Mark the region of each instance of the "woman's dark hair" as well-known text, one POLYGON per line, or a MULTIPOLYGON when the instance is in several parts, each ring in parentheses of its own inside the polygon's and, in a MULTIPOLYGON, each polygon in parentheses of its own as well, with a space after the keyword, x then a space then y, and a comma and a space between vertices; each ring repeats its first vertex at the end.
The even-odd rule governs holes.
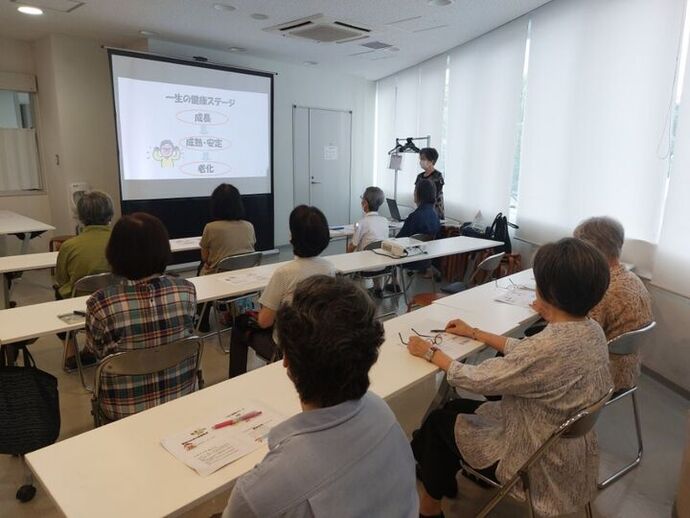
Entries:
POLYGON ((291 235, 291 242, 295 256, 306 258, 318 256, 328 245, 330 241, 330 233, 327 220, 324 214, 317 207, 301 205, 294 208, 289 217, 289 227, 291 235))
POLYGON ((415 191, 416 199, 419 204, 435 203, 436 199, 436 188, 434 184, 431 180, 427 179, 422 179, 416 183, 415 191))
POLYGON ((122 216, 114 226, 106 250, 106 257, 110 265, 113 274, 124 277, 130 280, 136 280, 156 274, 163 274, 170 259, 171 250, 167 230, 159 219, 147 213, 138 212, 128 215, 122 216))
POLYGON ((211 196, 211 217, 215 220, 227 220, 231 221, 244 219, 245 215, 245 211, 239 190, 231 184, 223 183, 215 188, 211 196))
POLYGON ((602 253, 589 243, 573 238, 564 238, 557 242, 544 245, 537 251, 533 263, 533 270, 539 295, 548 303, 565 312, 578 317, 586 316, 600 301, 608 288, 610 276, 608 264, 602 253))
POLYGON ((279 308, 276 318, 277 341, 287 361, 289 374, 302 401, 320 407, 327 407, 363 397, 370 384, 368 373, 378 357, 379 348, 384 339, 383 325, 375 318, 375 306, 367 294, 350 280, 318 275, 302 280, 296 288, 291 305, 285 304, 279 308))
POLYGON ((427 147, 421 149, 419 153, 420 157, 430 161, 434 164, 436 163, 439 157, 438 151, 435 148, 427 147))

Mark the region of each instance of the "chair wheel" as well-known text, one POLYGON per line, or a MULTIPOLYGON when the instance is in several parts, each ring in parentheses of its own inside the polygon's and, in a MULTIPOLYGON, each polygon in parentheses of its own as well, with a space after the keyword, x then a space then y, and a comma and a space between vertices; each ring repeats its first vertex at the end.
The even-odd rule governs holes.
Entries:
POLYGON ((23 503, 28 502, 33 499, 36 493, 36 488, 32 485, 22 485, 18 490, 16 494, 16 498, 23 503))

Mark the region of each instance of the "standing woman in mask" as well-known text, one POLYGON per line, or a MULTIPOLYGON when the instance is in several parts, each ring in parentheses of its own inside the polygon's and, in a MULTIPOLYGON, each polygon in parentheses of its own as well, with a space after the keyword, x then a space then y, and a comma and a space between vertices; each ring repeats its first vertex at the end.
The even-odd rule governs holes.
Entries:
POLYGON ((420 163, 420 167, 424 170, 416 177, 415 186, 422 180, 427 179, 433 182, 436 188, 436 194, 435 209, 440 219, 444 219, 444 204, 443 191, 444 181, 442 173, 434 168, 439 156, 438 151, 434 148, 422 148, 419 153, 420 163))

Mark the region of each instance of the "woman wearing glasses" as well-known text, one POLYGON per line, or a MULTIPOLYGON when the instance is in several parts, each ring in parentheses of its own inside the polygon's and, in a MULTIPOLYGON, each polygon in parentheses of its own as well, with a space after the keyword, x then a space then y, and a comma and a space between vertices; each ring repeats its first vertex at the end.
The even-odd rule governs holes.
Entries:
MULTIPOLYGON (((421 483, 420 516, 442 516, 441 501, 443 497, 455 497, 457 493, 456 473, 463 463, 498 483, 506 482, 566 419, 604 396, 612 384, 609 372, 606 339, 598 324, 587 317, 588 312, 602 299, 609 282, 609 270, 603 255, 589 244, 571 238, 543 246, 536 254, 533 267, 537 288, 535 308, 549 323, 541 333, 522 340, 495 335, 472 327, 459 319, 448 323, 445 332, 482 341, 506 356, 487 359, 477 366, 456 362, 416 333, 409 337, 408 349, 411 354, 424 358, 445 371, 449 385, 481 394, 503 396, 500 401, 456 400, 431 413, 420 429, 413 434, 412 448, 418 464, 421 483)), ((556 444, 530 472, 533 501, 538 514, 548 516, 573 512, 588 502, 595 493, 598 464, 597 445, 593 431, 582 438, 563 440, 556 444)))

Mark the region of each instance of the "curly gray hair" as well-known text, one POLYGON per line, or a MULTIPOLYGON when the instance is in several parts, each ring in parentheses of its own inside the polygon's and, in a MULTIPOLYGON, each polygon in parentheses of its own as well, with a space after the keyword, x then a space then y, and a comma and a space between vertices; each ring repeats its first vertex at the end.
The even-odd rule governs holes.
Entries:
POLYGON ((77 202, 77 211, 79 219, 85 226, 94 225, 105 225, 109 224, 113 216, 113 203, 111 197, 106 193, 95 189, 84 194, 77 202))
POLYGON ((613 218, 606 216, 588 218, 581 222, 575 229, 573 234, 575 238, 583 240, 588 242, 594 246, 609 260, 616 260, 620 258, 621 253, 625 237, 624 229, 621 223, 613 218))

